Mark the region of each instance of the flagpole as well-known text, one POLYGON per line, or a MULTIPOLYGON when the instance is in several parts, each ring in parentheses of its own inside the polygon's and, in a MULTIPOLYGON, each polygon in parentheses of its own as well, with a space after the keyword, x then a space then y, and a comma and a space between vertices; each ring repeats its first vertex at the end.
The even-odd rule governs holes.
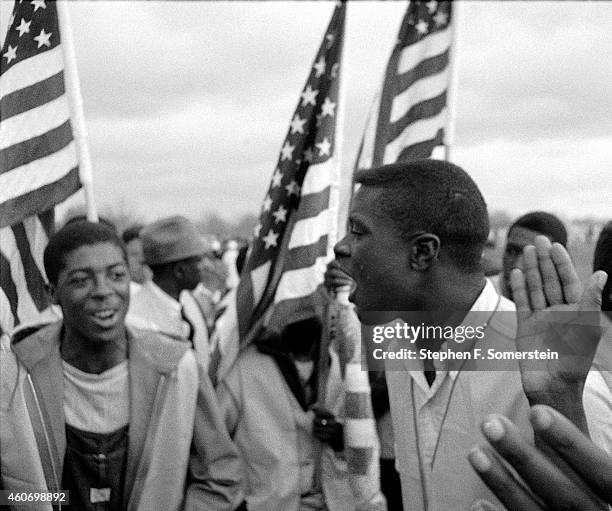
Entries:
POLYGON ((93 190, 93 175, 92 166, 88 143, 88 134, 83 112, 83 103, 74 47, 74 43, 67 0, 60 0, 56 2, 65 67, 65 81, 72 117, 71 121, 77 150, 79 165, 79 175, 85 194, 87 209, 87 220, 97 223, 98 217, 93 190))
MULTIPOLYGON (((346 40, 348 32, 348 20, 349 16, 348 5, 346 1, 346 7, 344 23, 344 34, 341 42, 340 55, 340 61, 338 77, 338 103, 336 113, 336 122, 335 145, 334 151, 336 160, 330 198, 331 227, 330 234, 328 238, 328 254, 333 256, 333 248, 337 241, 344 236, 346 220, 342 218, 346 216, 347 210, 345 202, 347 195, 347 185, 343 171, 343 155, 345 124, 346 90, 346 80, 343 79, 345 55, 346 40)), ((348 176, 350 181, 352 176, 348 176)))
POLYGON ((452 15, 451 22, 453 26, 453 31, 450 56, 449 60, 450 76, 448 94, 448 118, 446 130, 445 161, 451 161, 451 157, 453 152, 455 141, 456 107, 457 103, 458 81, 458 77, 457 54, 459 38, 459 24, 460 18, 459 13, 460 9, 459 7, 461 2, 452 2, 452 15))

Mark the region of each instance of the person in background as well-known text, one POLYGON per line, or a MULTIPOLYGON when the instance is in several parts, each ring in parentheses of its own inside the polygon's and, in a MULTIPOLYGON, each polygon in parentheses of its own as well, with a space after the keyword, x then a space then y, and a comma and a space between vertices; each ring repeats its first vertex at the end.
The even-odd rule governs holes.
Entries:
MULTIPOLYGON (((124 245, 117 234, 102 224, 79 221, 67 225, 51 237, 44 253, 44 264, 54 301, 62 308, 64 319, 43 328, 29 336, 13 340, 10 349, 0 349, 0 408, 3 417, 0 432, 0 488, 17 492, 69 492, 70 508, 85 511, 132 509, 136 511, 205 509, 232 511, 241 500, 241 470, 239 457, 225 430, 210 381, 202 378, 192 351, 184 344, 180 344, 160 333, 140 331, 126 326, 125 319, 130 300, 127 258, 124 245)), ((51 511, 50 503, 39 508, 51 511)))
POLYGON ((122 238, 127 250, 129 269, 132 282, 139 285, 151 279, 152 276, 150 268, 145 264, 141 238, 140 233, 143 227, 143 224, 136 224, 127 228, 122 234, 122 238))
POLYGON ((522 253, 525 246, 533 244, 536 236, 541 235, 548 237, 550 241, 558 243, 565 247, 567 243, 567 232, 563 223, 555 216, 547 212, 538 211, 528 213, 518 218, 509 228, 502 262, 502 273, 498 283, 498 291, 505 297, 511 300, 512 296, 509 279, 512 269, 522 267, 523 262, 522 253))
POLYGON ((269 332, 261 335, 257 341, 240 352, 231 370, 217 387, 219 405, 229 431, 243 458, 246 475, 246 499, 248 511, 273 511, 338 510, 355 511, 355 505, 348 480, 347 464, 342 455, 344 446, 343 427, 338 418, 344 403, 338 355, 330 349, 330 363, 324 402, 314 406, 318 401, 319 350, 322 330, 321 321, 316 317, 297 318, 280 333, 269 332), (319 471, 317 455, 320 441, 323 446, 319 471))
MULTIPOLYGON (((601 231, 598 239, 594 253, 593 271, 604 270, 608 275, 612 275, 612 221, 608 221, 601 231)), ((602 298, 602 310, 612 323, 612 279, 609 278, 603 291, 602 298)))
POLYGON ((133 294, 127 321, 138 327, 160 331, 182 342, 187 342, 196 351, 196 358, 207 371, 210 355, 208 328, 200 306, 191 293, 200 282, 202 264, 204 257, 205 247, 194 225, 183 216, 172 216, 157 221, 144 227, 140 235, 142 242, 145 261, 152 271, 152 280, 144 283, 138 291, 133 294))

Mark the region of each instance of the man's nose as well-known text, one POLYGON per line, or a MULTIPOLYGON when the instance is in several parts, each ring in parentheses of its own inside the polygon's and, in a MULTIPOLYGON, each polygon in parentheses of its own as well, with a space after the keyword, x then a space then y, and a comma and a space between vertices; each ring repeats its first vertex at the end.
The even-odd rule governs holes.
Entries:
POLYGON ((350 256, 350 249, 349 245, 347 241, 347 236, 346 236, 336 243, 334 247, 334 251, 336 259, 340 259, 341 258, 350 256))
POLYGON ((100 296, 105 296, 112 293, 113 291, 109 283, 108 277, 104 274, 105 275, 96 275, 94 278, 94 285, 93 294, 100 296))

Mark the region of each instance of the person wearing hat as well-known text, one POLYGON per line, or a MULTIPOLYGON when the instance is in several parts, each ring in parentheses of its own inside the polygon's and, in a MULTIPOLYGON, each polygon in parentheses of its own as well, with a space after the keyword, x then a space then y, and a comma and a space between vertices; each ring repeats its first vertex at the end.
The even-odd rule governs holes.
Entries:
POLYGON ((210 354, 208 330, 203 313, 191 292, 200 282, 201 269, 205 247, 194 225, 183 216, 173 216, 161 219, 143 228, 140 235, 142 241, 145 263, 151 268, 153 275, 152 280, 145 283, 133 294, 127 320, 131 324, 138 327, 161 332, 174 338, 181 342, 189 342, 196 352, 196 358, 204 369, 208 368, 210 354))

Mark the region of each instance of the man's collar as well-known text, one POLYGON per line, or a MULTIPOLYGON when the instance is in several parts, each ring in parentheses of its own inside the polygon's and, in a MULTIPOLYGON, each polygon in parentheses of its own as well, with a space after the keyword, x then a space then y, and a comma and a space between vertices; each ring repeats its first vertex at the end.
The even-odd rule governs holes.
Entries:
POLYGON ((166 306, 175 311, 180 312, 181 308, 182 307, 180 303, 167 293, 160 287, 152 281, 149 281, 141 285, 146 288, 153 294, 166 306))

